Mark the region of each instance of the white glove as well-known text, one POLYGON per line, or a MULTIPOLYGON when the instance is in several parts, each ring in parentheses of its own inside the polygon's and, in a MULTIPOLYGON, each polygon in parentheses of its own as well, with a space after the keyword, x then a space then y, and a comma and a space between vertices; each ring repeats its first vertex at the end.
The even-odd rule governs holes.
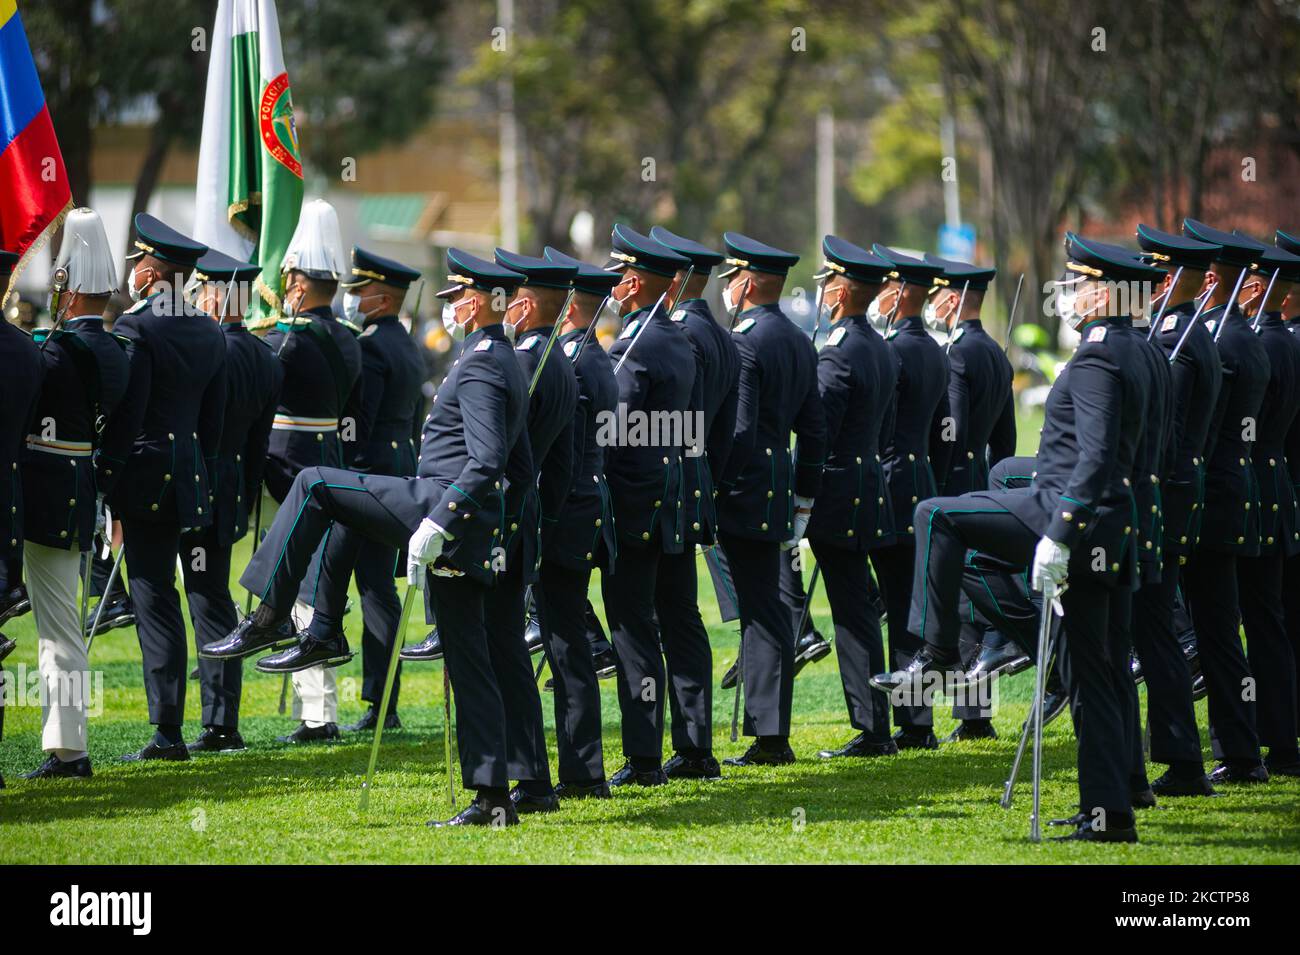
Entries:
POLYGON ((424 518, 408 542, 407 569, 408 585, 423 589, 425 581, 424 569, 441 555, 446 535, 446 531, 429 518, 424 518))
POLYGON ((1050 598, 1055 596, 1067 579, 1070 552, 1068 547, 1045 536, 1041 538, 1036 547, 1031 572, 1031 581, 1033 588, 1050 598))
POLYGON ((782 549, 789 550, 799 545, 805 534, 811 515, 814 499, 805 497, 795 496, 794 500, 795 504, 793 519, 793 530, 792 537, 782 544, 782 549))

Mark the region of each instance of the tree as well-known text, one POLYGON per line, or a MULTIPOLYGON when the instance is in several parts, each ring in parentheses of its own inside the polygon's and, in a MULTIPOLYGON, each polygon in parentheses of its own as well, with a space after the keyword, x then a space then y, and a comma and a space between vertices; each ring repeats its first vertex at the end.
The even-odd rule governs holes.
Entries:
MULTIPOLYGON (((93 184, 90 161, 94 127, 148 116, 150 132, 133 193, 133 213, 146 209, 168 155, 179 142, 196 148, 201 133, 208 53, 218 0, 172 0, 162 8, 156 0, 50 0, 24 6, 23 16, 77 203, 86 202, 93 184)), ((408 137, 426 121, 434 106, 435 79, 444 61, 436 27, 444 9, 444 0, 368 0, 364 5, 314 1, 279 4, 282 39, 293 85, 306 165, 325 174, 337 175, 341 160, 408 137)))

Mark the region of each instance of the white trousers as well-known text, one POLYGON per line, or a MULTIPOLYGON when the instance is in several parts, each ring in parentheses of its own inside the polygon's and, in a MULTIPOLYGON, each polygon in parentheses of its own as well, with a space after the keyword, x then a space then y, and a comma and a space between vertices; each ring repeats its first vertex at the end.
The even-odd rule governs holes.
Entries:
POLYGON ((87 702, 90 677, 84 634, 81 629, 78 590, 80 571, 80 552, 53 548, 26 541, 24 547, 25 573, 38 636, 38 663, 43 692, 42 748, 47 752, 62 751, 59 755, 81 755, 87 751, 87 702))
MULTIPOLYGON (((291 675, 294 693, 292 716, 314 726, 337 722, 338 710, 337 682, 332 668, 317 666, 309 669, 296 672, 291 675)), ((308 627, 313 615, 313 609, 302 601, 296 601, 292 614, 296 630, 300 632, 308 627)))

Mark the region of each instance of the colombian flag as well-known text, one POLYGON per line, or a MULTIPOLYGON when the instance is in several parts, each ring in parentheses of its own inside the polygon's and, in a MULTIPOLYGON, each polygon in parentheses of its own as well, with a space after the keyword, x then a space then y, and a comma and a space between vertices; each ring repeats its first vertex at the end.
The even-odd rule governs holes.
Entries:
MULTIPOLYGON (((58 227, 71 206, 70 184, 15 0, 0 0, 0 248, 23 256, 14 275, 14 281, 31 254, 38 250, 58 227)), ((0 303, 8 289, 0 288, 0 303)))

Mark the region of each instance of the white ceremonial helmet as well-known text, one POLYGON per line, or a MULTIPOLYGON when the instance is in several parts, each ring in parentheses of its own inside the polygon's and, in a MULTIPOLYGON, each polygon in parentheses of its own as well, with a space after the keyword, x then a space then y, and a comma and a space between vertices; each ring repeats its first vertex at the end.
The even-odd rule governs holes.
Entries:
POLYGON ((298 223, 286 251, 281 268, 282 272, 300 271, 314 279, 336 281, 351 273, 351 264, 344 250, 336 209, 324 199, 313 199, 303 205, 298 223))
POLYGON ((65 219, 62 243, 53 270, 66 270, 67 276, 65 286, 68 291, 89 295, 113 294, 118 288, 117 261, 112 254, 102 220, 94 210, 82 207, 70 211, 65 219))

